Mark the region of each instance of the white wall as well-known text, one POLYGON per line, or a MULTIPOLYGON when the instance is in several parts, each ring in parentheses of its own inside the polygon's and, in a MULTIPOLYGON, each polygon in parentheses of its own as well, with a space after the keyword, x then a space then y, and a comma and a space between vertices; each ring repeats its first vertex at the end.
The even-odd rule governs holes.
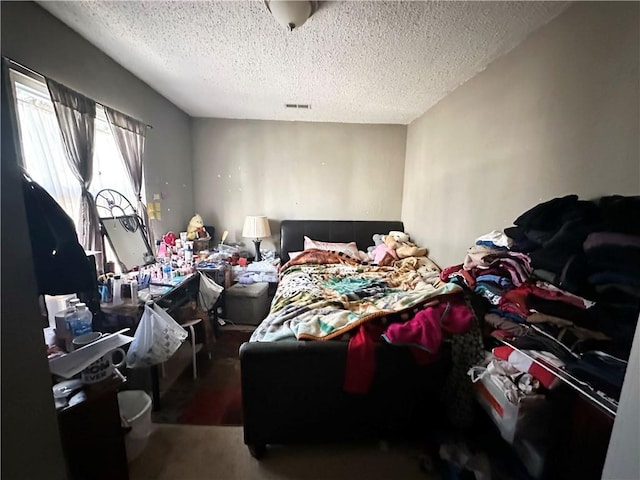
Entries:
POLYGON ((52 78, 92 98, 154 126, 148 133, 144 162, 147 195, 162 193, 163 218, 161 222, 151 221, 154 232, 178 231, 184 229, 188 220, 193 213, 190 122, 190 117, 87 41, 36 4, 31 2, 2 2, 1 7, 2 18, 1 45, 2 54, 44 75, 52 78))
POLYGON ((638 454, 640 450, 640 329, 637 329, 635 334, 619 405, 609 445, 609 449, 603 471, 602 478, 606 480, 617 480, 640 479, 640 458, 638 454))
POLYGON ((195 119, 193 126, 193 163, 195 207, 207 224, 215 226, 217 241, 224 229, 229 230, 229 241, 242 241, 241 230, 245 215, 267 215, 272 221, 272 238, 263 242, 263 248, 277 245, 279 221, 285 219, 317 219, 396 220, 400 218, 405 155, 406 127, 399 125, 371 125, 215 119, 195 119))
POLYGON ((574 192, 586 199, 612 193, 640 194, 639 90, 640 22, 638 2, 577 3, 437 104, 408 127, 402 215, 405 226, 420 243, 430 248, 435 261, 444 266, 460 263, 476 237, 490 230, 509 226, 518 215, 538 203, 556 196, 574 192))

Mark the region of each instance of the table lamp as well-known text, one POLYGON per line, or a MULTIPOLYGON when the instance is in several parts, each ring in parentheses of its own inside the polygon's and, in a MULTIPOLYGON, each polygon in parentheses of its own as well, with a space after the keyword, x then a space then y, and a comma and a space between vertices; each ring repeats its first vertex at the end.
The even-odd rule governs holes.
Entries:
POLYGON ((260 251, 260 247, 261 239, 271 236, 268 220, 267 216, 246 216, 242 233, 242 236, 248 238, 252 238, 254 243, 256 252, 255 257, 255 261, 261 261, 262 259, 260 251))

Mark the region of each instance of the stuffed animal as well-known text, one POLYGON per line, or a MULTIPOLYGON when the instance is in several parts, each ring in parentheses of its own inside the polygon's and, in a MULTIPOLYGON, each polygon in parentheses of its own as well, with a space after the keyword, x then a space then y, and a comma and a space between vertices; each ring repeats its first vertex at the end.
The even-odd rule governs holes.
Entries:
POLYGON ((174 232, 169 231, 168 233, 164 235, 162 239, 165 244, 169 246, 175 246, 176 236, 174 232))
POLYGON ((204 227, 203 219, 199 214, 195 214, 189 222, 187 229, 187 238, 190 242, 199 238, 205 238, 209 236, 204 227))
POLYGON ((425 248, 417 247, 414 243, 410 242, 410 237, 407 233, 398 231, 390 231, 388 235, 374 234, 373 239, 375 246, 368 247, 368 254, 373 263, 382 266, 392 265, 397 260, 409 257, 425 257, 429 251, 425 248))
POLYGON ((400 231, 390 231, 388 235, 392 237, 396 242, 409 242, 410 238, 408 234, 404 232, 400 231))
POLYGON ((388 247, 385 243, 381 243, 369 254, 373 262, 374 263, 380 266, 386 266, 391 265, 398 259, 398 255, 394 249, 388 247))
POLYGON ((367 247, 367 253, 369 257, 370 260, 374 260, 375 256, 373 252, 379 245, 384 244, 384 240, 386 236, 387 235, 378 234, 374 234, 372 238, 372 239, 374 243, 372 246, 367 247))
POLYGON ((374 242, 374 245, 377 246, 383 243, 386 237, 386 235, 378 234, 374 234, 372 238, 374 242))
POLYGON ((385 238, 385 244, 389 249, 394 250, 397 255, 397 257, 401 259, 409 257, 419 257, 426 256, 429 251, 425 248, 417 247, 415 244, 409 241, 409 235, 403 232, 392 231, 385 238))

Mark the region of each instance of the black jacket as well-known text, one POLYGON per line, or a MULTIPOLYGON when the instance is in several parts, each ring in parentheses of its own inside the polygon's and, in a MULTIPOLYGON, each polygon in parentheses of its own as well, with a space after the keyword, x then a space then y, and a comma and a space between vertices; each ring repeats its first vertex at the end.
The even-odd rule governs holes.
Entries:
POLYGON ((39 294, 57 295, 84 292, 97 288, 95 274, 90 260, 79 243, 73 221, 58 204, 40 185, 23 175, 23 192, 29 233, 34 266, 39 294))

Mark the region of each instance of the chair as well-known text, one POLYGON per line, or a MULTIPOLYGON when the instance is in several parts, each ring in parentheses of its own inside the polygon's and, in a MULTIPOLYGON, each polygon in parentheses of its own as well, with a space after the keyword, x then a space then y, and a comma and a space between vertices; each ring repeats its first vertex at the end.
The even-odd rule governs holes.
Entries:
MULTIPOLYGON (((189 334, 189 338, 192 346, 192 358, 193 378, 197 380, 197 370, 196 355, 197 351, 196 346, 197 346, 196 342, 195 331, 194 326, 201 322, 203 319, 194 319, 181 324, 182 328, 188 329, 189 334)), ((210 352, 208 356, 211 356, 210 352)))

